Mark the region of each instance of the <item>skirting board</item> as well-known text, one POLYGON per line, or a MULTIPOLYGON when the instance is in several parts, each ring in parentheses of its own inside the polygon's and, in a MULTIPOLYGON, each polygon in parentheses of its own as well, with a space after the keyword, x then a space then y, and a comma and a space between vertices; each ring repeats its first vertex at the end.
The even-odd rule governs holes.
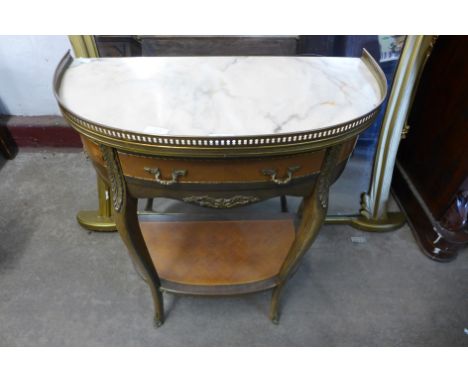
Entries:
POLYGON ((0 115, 0 126, 6 127, 10 132, 14 140, 19 147, 83 147, 78 134, 70 127, 62 117, 58 116, 20 116, 0 115))

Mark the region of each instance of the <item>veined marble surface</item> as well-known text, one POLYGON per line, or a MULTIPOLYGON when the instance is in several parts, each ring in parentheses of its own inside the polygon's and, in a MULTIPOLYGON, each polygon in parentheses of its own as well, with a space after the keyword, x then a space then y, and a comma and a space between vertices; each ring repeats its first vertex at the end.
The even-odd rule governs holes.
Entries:
POLYGON ((107 126, 140 133, 160 135, 189 136, 237 136, 275 134, 309 131, 346 122, 369 112, 380 103, 382 96, 377 80, 361 58, 299 57, 136 57, 123 58, 75 59, 69 68, 65 71, 59 92, 59 96, 64 106, 79 116, 107 126))

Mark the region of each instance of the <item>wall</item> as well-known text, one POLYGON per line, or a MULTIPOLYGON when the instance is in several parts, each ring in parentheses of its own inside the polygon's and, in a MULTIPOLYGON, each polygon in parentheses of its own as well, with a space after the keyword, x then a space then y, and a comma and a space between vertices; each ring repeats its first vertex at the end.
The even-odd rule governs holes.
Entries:
POLYGON ((27 116, 50 115, 60 115, 52 90, 52 79, 55 68, 61 58, 71 47, 67 36, 0 36, 0 114, 5 114, 27 116))

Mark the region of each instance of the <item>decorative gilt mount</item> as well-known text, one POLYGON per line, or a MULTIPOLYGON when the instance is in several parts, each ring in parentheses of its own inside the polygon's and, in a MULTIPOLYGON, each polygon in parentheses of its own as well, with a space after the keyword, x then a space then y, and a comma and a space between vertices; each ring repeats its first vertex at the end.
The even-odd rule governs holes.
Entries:
POLYGON ((295 165, 297 166, 292 166, 288 167, 286 177, 282 178, 278 178, 276 169, 263 169, 262 172, 264 175, 269 176, 271 181, 276 184, 280 185, 284 185, 289 183, 292 179, 293 175, 293 173, 300 169, 300 165, 295 165))
POLYGON ((120 174, 119 167, 114 149, 101 144, 100 149, 106 164, 111 186, 111 192, 113 203, 114 208, 116 212, 120 212, 123 203, 124 187, 123 180, 120 174))
POLYGON ((328 194, 331 181, 332 172, 335 167, 337 162, 338 156, 342 148, 341 144, 340 146, 336 146, 329 149, 328 150, 318 181, 318 195, 321 206, 325 209, 328 207, 328 194))
POLYGON ((185 176, 187 174, 187 170, 173 170, 172 173, 172 178, 168 180, 165 180, 161 178, 161 173, 159 168, 154 168, 144 167, 144 170, 149 173, 155 176, 154 180, 158 183, 158 184, 166 186, 172 185, 178 183, 178 179, 181 177, 185 176))
POLYGON ((255 196, 239 195, 234 196, 229 198, 216 198, 205 195, 206 196, 192 196, 183 198, 184 203, 185 202, 197 204, 203 207, 207 207, 220 209, 225 208, 231 208, 245 205, 253 203, 259 201, 259 198, 255 196))

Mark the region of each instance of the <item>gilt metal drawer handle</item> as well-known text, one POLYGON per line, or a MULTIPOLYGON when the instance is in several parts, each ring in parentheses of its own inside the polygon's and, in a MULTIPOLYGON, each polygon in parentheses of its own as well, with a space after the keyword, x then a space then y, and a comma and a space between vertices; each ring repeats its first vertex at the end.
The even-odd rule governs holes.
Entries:
POLYGON ((288 167, 287 171, 287 175, 286 177, 281 179, 277 178, 277 173, 276 169, 264 169, 263 168, 262 173, 267 176, 270 176, 270 180, 274 182, 276 184, 283 185, 289 183, 292 179, 293 173, 300 169, 300 165, 295 165, 297 166, 292 166, 288 167))
POLYGON ((144 170, 149 173, 153 175, 154 175, 155 179, 156 182, 161 185, 167 186, 175 184, 178 182, 178 178, 182 176, 186 176, 187 170, 173 170, 172 173, 172 179, 168 180, 161 179, 161 173, 159 169, 160 168, 154 168, 144 167, 144 170))

